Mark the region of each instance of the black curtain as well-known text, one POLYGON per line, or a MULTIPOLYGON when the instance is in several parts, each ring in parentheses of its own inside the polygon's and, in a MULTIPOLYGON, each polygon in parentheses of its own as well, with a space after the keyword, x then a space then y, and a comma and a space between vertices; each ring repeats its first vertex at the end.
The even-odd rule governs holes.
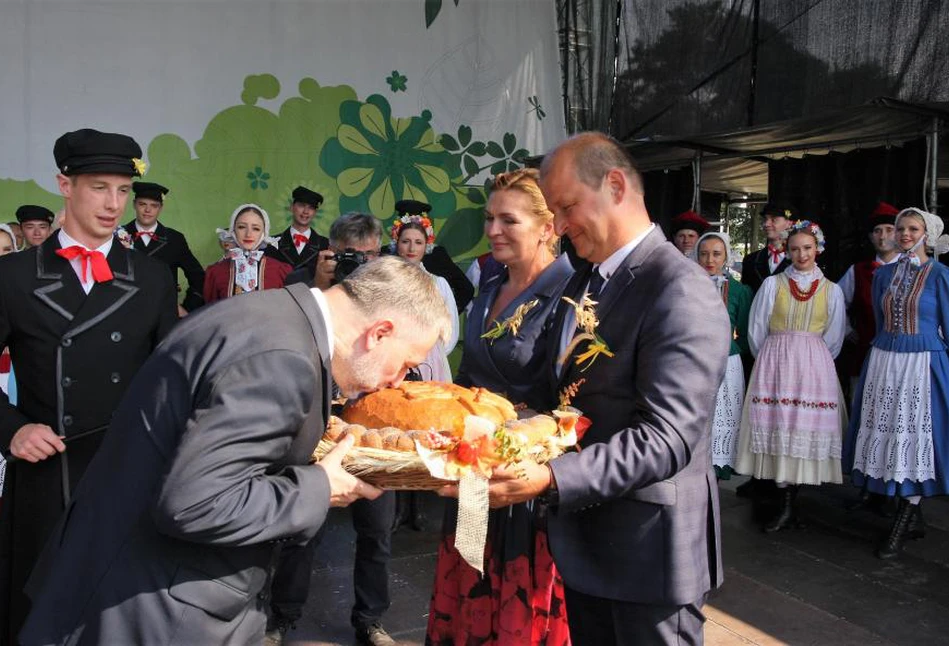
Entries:
POLYGON ((916 102, 949 101, 949 85, 940 81, 949 75, 949 1, 938 0, 625 0, 620 18, 616 89, 613 99, 611 133, 622 140, 636 136, 660 134, 685 136, 694 133, 719 131, 799 117, 825 110, 857 105, 882 95, 916 102))
POLYGON ((793 203, 801 212, 802 217, 812 219, 821 225, 827 239, 826 250, 820 261, 830 279, 837 280, 851 264, 873 253, 867 239, 866 219, 879 201, 886 201, 898 208, 922 205, 922 189, 925 161, 925 140, 917 140, 898 147, 862 149, 850 152, 779 160, 769 163, 769 198, 793 203))

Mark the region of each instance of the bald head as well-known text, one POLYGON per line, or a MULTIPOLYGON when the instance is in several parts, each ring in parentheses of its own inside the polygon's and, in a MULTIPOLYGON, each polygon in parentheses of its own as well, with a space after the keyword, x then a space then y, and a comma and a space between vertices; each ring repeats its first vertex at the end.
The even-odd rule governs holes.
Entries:
POLYGON ((616 169, 624 173, 629 181, 629 188, 642 195, 644 192, 642 178, 636 167, 633 159, 624 146, 613 138, 600 132, 583 132, 570 137, 545 156, 540 168, 542 176, 547 174, 555 163, 564 162, 571 162, 579 180, 591 188, 598 189, 609 171, 616 169))

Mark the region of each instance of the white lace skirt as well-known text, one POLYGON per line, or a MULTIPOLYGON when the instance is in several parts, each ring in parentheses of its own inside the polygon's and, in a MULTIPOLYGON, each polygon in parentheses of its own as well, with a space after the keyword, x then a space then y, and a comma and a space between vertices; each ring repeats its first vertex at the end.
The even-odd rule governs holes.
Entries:
POLYGON ((921 482, 936 479, 934 456, 930 358, 929 352, 892 352, 873 348, 869 356, 862 396, 861 420, 854 446, 854 468, 869 477, 898 482, 906 480, 921 482))
POLYGON ((734 467, 737 459, 738 447, 738 440, 745 386, 743 369, 740 355, 735 354, 728 357, 726 372, 717 394, 716 403, 712 427, 712 462, 715 467, 734 467))

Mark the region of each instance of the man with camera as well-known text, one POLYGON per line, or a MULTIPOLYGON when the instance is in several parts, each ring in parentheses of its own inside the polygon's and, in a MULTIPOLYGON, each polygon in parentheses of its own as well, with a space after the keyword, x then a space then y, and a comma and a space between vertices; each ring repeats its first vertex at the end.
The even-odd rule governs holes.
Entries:
POLYGON ((353 212, 341 216, 331 224, 328 248, 319 252, 315 266, 306 266, 296 269, 287 277, 286 285, 303 282, 323 290, 342 280, 360 265, 379 257, 381 248, 382 228, 380 221, 371 215, 353 212))
MULTIPOLYGON (((351 613, 351 622, 356 632, 357 643, 374 646, 386 646, 396 644, 381 625, 381 617, 390 605, 388 585, 388 563, 391 551, 391 529, 395 513, 394 492, 387 492, 375 500, 360 500, 350 505, 353 524, 357 536, 354 569, 355 603, 351 613)), ((288 275, 286 283, 305 282, 324 291, 341 281, 361 265, 379 257, 382 237, 382 223, 370 214, 348 213, 334 221, 329 232, 329 248, 320 252, 314 271, 304 266, 288 275)), ((267 632, 267 646, 282 644, 283 637, 301 616, 308 594, 314 553, 323 533, 319 533, 307 545, 283 548, 272 585, 271 615, 267 632)))

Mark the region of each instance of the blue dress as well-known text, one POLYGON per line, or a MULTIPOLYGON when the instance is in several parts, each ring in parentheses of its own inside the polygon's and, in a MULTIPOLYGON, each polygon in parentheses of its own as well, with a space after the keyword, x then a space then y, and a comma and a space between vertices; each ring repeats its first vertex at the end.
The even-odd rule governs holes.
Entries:
MULTIPOLYGON (((490 512, 485 554, 484 577, 466 563, 453 546, 458 504, 447 504, 442 539, 438 552, 426 640, 430 646, 530 646, 541 643, 551 646, 570 646, 562 580, 554 565, 546 541, 544 505, 522 503, 490 512)), ((539 411, 545 406, 547 383, 543 377, 556 358, 547 356, 547 334, 562 292, 573 271, 567 256, 561 256, 545 269, 537 279, 498 314, 496 321, 508 319, 521 304, 538 301, 525 315, 517 334, 506 333, 495 340, 481 338, 492 326, 486 324, 486 317, 508 275, 506 270, 488 282, 474 302, 466 323, 463 358, 455 381, 461 385, 483 387, 539 411)))
POLYGON ((495 340, 483 339, 482 335, 491 328, 485 325, 486 316, 494 303, 501 285, 507 280, 508 274, 506 269, 486 283, 483 290, 474 301, 466 321, 462 360, 454 382, 464 386, 478 386, 503 395, 515 404, 524 403, 530 408, 540 411, 544 406, 546 391, 539 376, 545 374, 554 358, 546 357, 546 336, 551 318, 573 269, 566 255, 561 255, 542 272, 534 282, 499 313, 496 320, 502 321, 510 317, 519 306, 537 298, 537 304, 528 311, 516 335, 505 334, 495 340))
POLYGON ((949 268, 931 259, 917 268, 910 266, 899 273, 900 263, 882 266, 875 272, 872 287, 872 302, 876 324, 876 333, 854 396, 853 415, 844 449, 844 466, 851 471, 853 484, 887 496, 944 495, 949 491, 949 346, 944 335, 949 329, 949 268))

